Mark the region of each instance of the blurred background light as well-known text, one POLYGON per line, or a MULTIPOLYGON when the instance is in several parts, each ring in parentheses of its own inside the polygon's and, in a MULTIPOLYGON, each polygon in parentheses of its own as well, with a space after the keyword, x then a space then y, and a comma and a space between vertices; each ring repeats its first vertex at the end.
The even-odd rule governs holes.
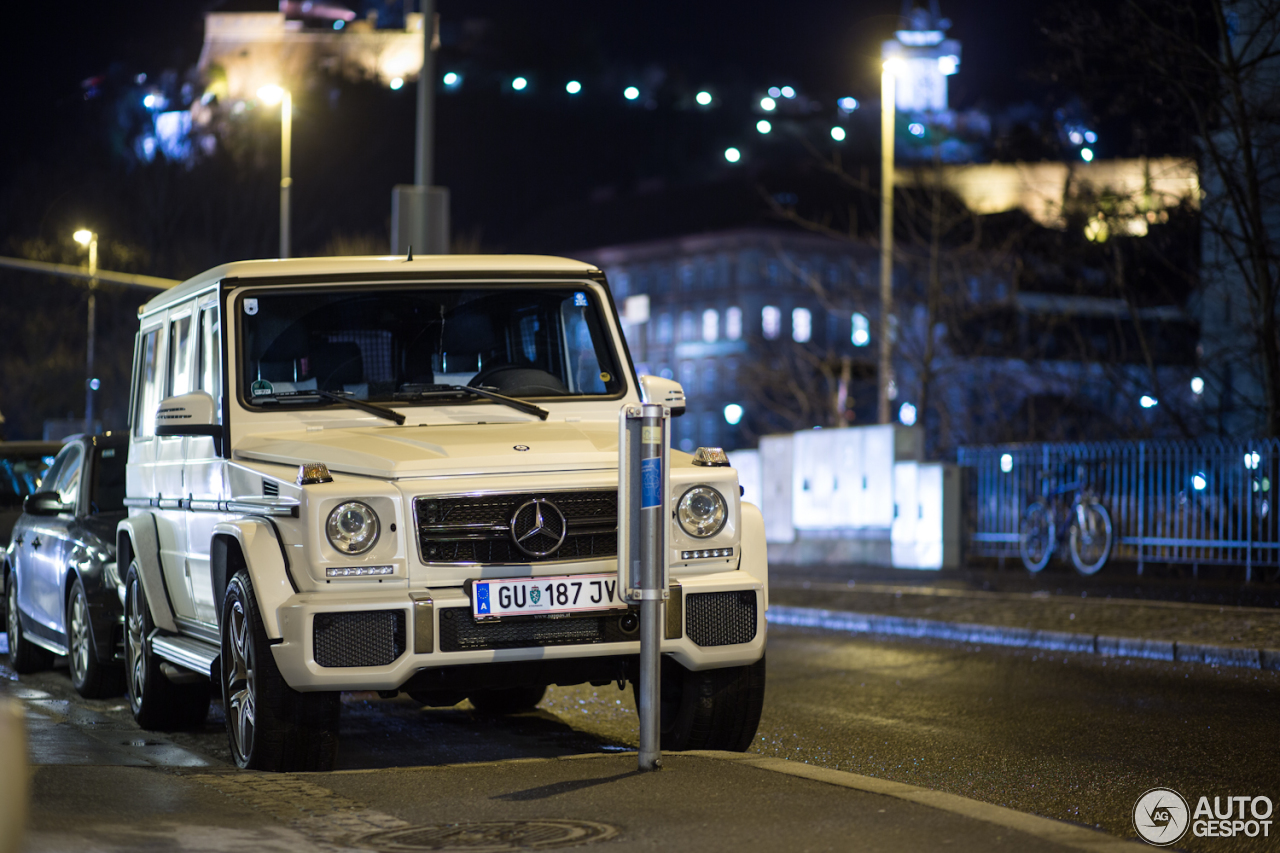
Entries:
POLYGON ((725 406, 723 412, 725 420, 730 425, 738 425, 743 417, 744 411, 743 407, 735 403, 730 403, 725 406))
POLYGON ((1082 148, 1080 154, 1081 158, 1086 162, 1090 162, 1094 159, 1094 154, 1092 150, 1088 148, 1082 148))
POLYGON ((906 426, 911 426, 915 425, 917 418, 917 411, 915 406, 909 402, 904 402, 899 409, 899 421, 906 426))
POLYGON ((870 339, 869 330, 869 320, 867 315, 860 313, 853 313, 851 317, 851 343, 855 346, 861 347, 868 345, 870 339))
POLYGON ((1193 394, 1198 395, 1204 394, 1203 393, 1205 385, 1203 378, 1195 375, 1190 381, 1190 386, 1193 394))
POLYGON ((790 99, 795 97, 795 91, 792 87, 788 86, 783 86, 780 91, 782 97, 790 99))
POLYGON ((838 104, 839 108, 846 113, 854 111, 859 108, 859 102, 854 97, 843 97, 839 99, 838 104))
POLYGON ((696 96, 696 100, 699 105, 706 106, 712 102, 712 95, 706 91, 699 91, 696 96))
POLYGON ((629 86, 624 91, 624 97, 628 100, 636 100, 639 96, 640 93, 637 87, 629 86))
POLYGON ((760 100, 759 104, 762 109, 766 111, 773 111, 776 107, 776 101, 771 97, 765 97, 760 100))
POLYGON ((1000 467, 1002 472, 1007 473, 1011 473, 1013 466, 1013 459, 1011 454, 1006 453, 1001 455, 1000 460, 1000 467))
POLYGON ((528 83, 527 79, 524 77, 515 77, 512 82, 512 88, 517 91, 522 91, 527 87, 528 83))
POLYGON ((1139 401, 1140 405, 1144 408, 1151 408, 1158 405, 1158 400, 1148 395, 1143 395, 1139 401))
POLYGON ((741 153, 739 149, 735 147, 729 147, 724 152, 724 156, 727 161, 731 163, 739 162, 741 158, 741 153))
POLYGON ((451 88, 456 88, 462 83, 462 76, 455 72, 448 72, 443 77, 443 82, 446 87, 451 88))
POLYGON ((767 134, 771 132, 772 128, 771 123, 766 120, 762 119, 757 122, 756 127, 757 131, 762 134, 767 134))
POLYGON ((404 84, 404 81, 402 77, 395 77, 390 81, 389 85, 392 90, 398 90, 402 88, 404 84))
POLYGON ((1084 140, 1091 144, 1097 142, 1097 134, 1091 131, 1086 131, 1084 135, 1084 140))
POLYGON ((925 135, 925 128, 923 124, 918 122, 914 122, 908 125, 909 132, 914 136, 921 138, 925 135))
POLYGON ((778 98, 782 96, 782 91, 777 87, 771 87, 768 89, 768 93, 771 98, 778 98))
POLYGON ((576 80, 571 80, 566 85, 566 92, 571 95, 579 94, 582 90, 582 84, 576 80))
POLYGON ((345 25, 345 21, 340 19, 333 22, 333 28, 335 31, 343 29, 345 25))
POLYGON ((837 126, 833 126, 830 131, 831 138, 837 142, 846 140, 846 132, 843 127, 837 126))
POLYGON ((1192 478, 1192 485, 1195 490, 1200 491, 1204 490, 1207 485, 1207 479, 1204 472, 1197 472, 1192 478))

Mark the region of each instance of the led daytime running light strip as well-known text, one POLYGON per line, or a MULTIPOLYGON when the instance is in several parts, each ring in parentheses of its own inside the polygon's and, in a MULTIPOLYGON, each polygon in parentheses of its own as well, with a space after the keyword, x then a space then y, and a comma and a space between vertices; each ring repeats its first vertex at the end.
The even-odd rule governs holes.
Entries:
POLYGON ((733 548, 716 549, 692 550, 682 551, 682 559, 687 560, 691 559, 733 557, 733 548))
POLYGON ((361 567, 342 567, 326 569, 326 576, 330 578, 339 577, 364 577, 394 574, 394 566, 363 566, 361 567))

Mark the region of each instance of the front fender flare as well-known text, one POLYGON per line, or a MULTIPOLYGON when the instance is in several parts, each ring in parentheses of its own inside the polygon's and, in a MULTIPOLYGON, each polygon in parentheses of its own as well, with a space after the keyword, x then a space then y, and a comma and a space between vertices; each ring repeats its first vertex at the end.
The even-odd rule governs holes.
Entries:
MULTIPOLYGON (((272 523, 265 519, 246 518, 218 523, 213 530, 213 538, 229 537, 237 543, 251 580, 268 639, 281 639, 283 635, 280 628, 278 610, 296 592, 278 533, 272 523)), ((223 576, 219 599, 225 592, 225 585, 231 578, 223 576)), ((225 574, 229 567, 223 565, 220 570, 225 574)), ((217 601, 218 609, 221 614, 221 601, 217 601)))
MULTIPOLYGON (((117 561, 126 554, 138 562, 140 580, 154 625, 163 630, 176 633, 178 629, 167 592, 161 562, 156 519, 148 512, 134 515, 120 521, 117 527, 117 561)), ((126 577, 128 564, 126 560, 124 572, 126 577)))
POLYGON ((768 562, 767 546, 765 535, 764 521, 761 510, 753 504, 743 501, 741 505, 741 546, 742 556, 740 568, 763 583, 763 603, 766 611, 769 605, 768 562))

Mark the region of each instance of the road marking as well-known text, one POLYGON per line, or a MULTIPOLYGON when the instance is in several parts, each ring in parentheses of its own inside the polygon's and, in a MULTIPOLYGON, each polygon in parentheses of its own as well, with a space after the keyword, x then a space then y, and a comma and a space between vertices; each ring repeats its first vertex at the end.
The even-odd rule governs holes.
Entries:
POLYGON ((731 761, 764 770, 812 780, 833 785, 896 798, 1021 832, 1043 840, 1080 850, 1101 853, 1108 851, 1130 851, 1147 846, 1138 842, 1114 837, 1100 831, 1030 814, 952 794, 907 784, 775 758, 739 753, 712 751, 691 751, 679 754, 731 761))

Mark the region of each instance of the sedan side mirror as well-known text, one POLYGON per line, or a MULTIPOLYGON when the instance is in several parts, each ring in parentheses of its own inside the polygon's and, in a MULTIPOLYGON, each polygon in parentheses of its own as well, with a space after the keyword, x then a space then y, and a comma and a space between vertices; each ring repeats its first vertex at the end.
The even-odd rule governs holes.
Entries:
POLYGON ((25 497, 23 503, 24 512, 34 515, 57 515, 63 513, 69 513, 74 511, 74 505, 62 503, 59 493, 50 491, 51 492, 38 492, 25 497))
POLYGON ((642 402, 662 404, 670 408, 672 417, 677 417, 683 414, 686 408, 686 399, 682 386, 674 380, 650 375, 640 375, 639 381, 642 402))
POLYGON ((157 410, 155 432, 156 436, 208 436, 214 438, 215 452, 221 453, 223 427, 216 422, 216 405, 211 395, 204 391, 195 391, 189 393, 168 398, 162 401, 157 410))

